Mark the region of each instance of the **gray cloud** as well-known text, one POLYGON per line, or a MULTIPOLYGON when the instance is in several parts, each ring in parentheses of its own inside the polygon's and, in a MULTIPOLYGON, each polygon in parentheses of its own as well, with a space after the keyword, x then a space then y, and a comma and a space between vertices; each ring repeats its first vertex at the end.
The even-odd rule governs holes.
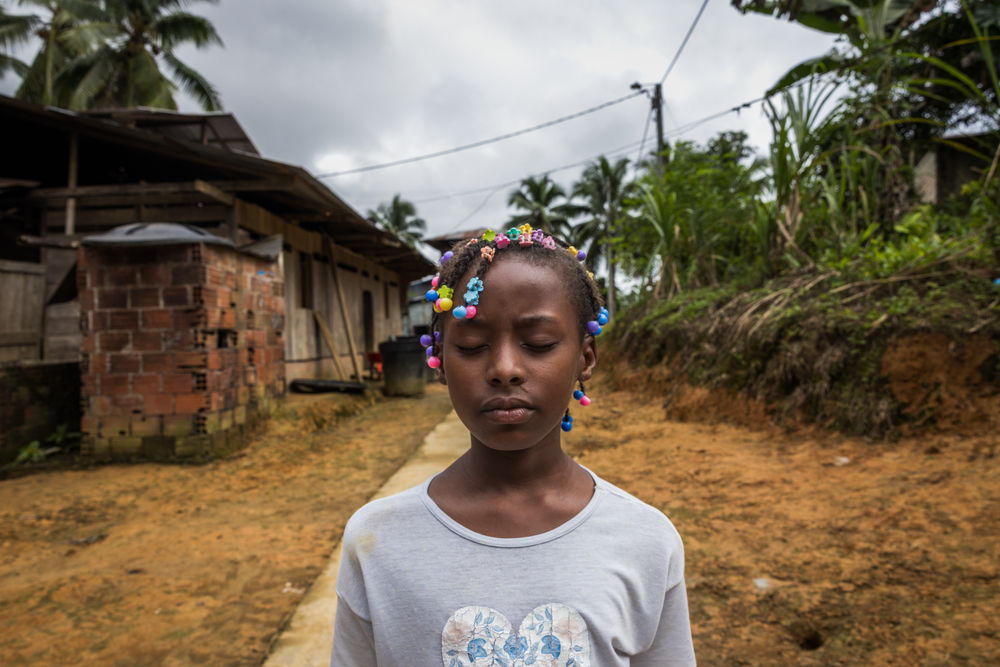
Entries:
MULTIPOLYGON (((226 43, 226 49, 184 49, 180 55, 221 89, 227 109, 234 112, 266 156, 303 165, 315 173, 386 161, 441 149, 529 126, 626 94, 632 80, 647 82, 659 79, 697 11, 699 0, 607 2, 603 0, 472 2, 456 0, 224 0, 218 4, 192 7, 212 20, 226 43)), ((412 165, 324 180, 361 212, 398 192, 412 201, 491 185, 586 158, 640 139, 649 106, 646 99, 636 99, 571 122, 494 145, 412 165)), ((667 131, 758 96, 793 64, 829 49, 830 38, 799 26, 759 16, 742 16, 722 0, 711 3, 665 87, 667 131)), ((503 223, 507 188, 486 200, 486 193, 423 203, 417 208, 435 234, 452 228, 503 223)), ((767 145, 768 131, 758 106, 696 128, 683 138, 701 141, 724 129, 744 129, 759 148, 767 145)), ((569 186, 581 170, 575 169, 552 174, 557 181, 569 186)), ((0 82, 0 91, 12 90, 10 79, 0 82)), ((196 105, 184 98, 182 108, 194 110, 196 105)))

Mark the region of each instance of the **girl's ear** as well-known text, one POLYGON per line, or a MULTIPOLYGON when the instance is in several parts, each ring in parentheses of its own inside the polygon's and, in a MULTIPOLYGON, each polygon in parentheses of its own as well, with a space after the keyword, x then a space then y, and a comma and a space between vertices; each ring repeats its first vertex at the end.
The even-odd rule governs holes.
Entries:
POLYGON ((581 369, 579 377, 580 381, 589 381, 593 374, 597 361, 597 352, 594 337, 589 335, 584 338, 581 351, 581 369))

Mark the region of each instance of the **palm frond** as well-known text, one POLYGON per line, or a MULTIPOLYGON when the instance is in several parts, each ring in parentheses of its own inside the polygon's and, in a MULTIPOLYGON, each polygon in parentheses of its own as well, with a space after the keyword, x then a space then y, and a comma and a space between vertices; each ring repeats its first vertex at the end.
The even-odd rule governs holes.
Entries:
POLYGON ((167 53, 181 44, 191 43, 200 48, 213 45, 224 46, 223 42, 212 24, 208 19, 185 12, 176 12, 157 19, 150 28, 150 32, 167 53))
POLYGON ((223 108, 222 101, 219 93, 210 82, 199 73, 182 62, 171 53, 164 53, 164 59, 170 68, 173 78, 183 90, 195 98, 205 111, 217 111, 223 108))

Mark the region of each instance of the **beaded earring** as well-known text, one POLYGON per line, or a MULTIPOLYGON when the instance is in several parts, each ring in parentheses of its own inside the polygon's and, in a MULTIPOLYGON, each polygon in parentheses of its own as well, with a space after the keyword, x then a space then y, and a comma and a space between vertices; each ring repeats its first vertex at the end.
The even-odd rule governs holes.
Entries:
POLYGON ((568 432, 572 430, 573 420, 568 408, 567 408, 564 416, 561 423, 561 427, 564 432, 568 432))
POLYGON ((581 405, 585 407, 590 405, 592 401, 585 393, 585 388, 582 381, 579 381, 579 388, 573 392, 573 398, 579 401, 581 405))

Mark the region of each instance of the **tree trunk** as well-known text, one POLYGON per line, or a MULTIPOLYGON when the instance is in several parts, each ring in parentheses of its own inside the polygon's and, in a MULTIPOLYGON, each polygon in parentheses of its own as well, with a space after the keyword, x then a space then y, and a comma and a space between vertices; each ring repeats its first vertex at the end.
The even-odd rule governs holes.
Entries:
POLYGON ((612 248, 609 242, 606 247, 606 253, 608 264, 608 284, 607 291, 608 295, 607 304, 608 311, 611 319, 614 319, 616 312, 615 274, 616 268, 612 248))

